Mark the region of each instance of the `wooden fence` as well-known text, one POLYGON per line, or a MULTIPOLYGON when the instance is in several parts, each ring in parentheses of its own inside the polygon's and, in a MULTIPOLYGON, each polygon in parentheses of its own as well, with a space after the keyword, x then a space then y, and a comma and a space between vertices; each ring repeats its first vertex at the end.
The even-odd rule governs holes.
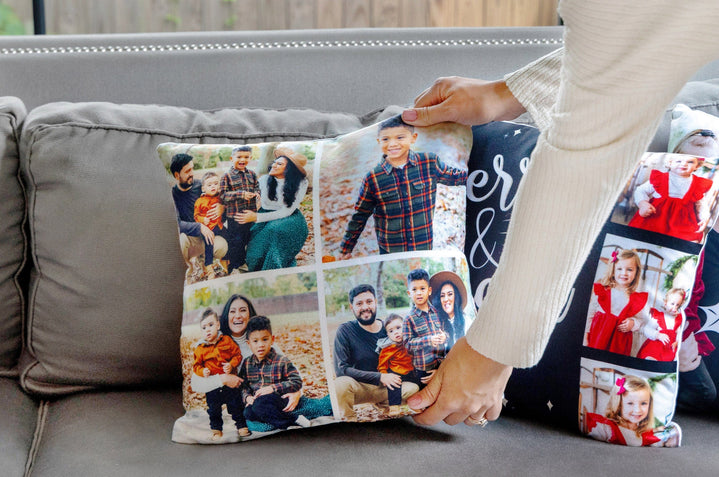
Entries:
MULTIPOLYGON (((556 0, 45 0, 47 34, 121 33, 217 30, 250 30, 372 27, 396 28, 405 27, 484 26, 514 26, 557 25, 556 0)), ((0 0, 11 7, 32 31, 32 2, 25 0, 0 0)))

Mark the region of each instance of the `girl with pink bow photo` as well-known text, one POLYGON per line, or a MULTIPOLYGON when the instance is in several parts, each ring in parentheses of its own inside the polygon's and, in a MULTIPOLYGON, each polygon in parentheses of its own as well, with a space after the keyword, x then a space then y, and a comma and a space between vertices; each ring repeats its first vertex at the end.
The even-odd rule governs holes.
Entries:
POLYGON ((584 344, 589 347, 629 356, 632 350, 633 338, 633 331, 638 330, 645 321, 644 315, 649 293, 637 291, 640 281, 641 261, 639 256, 634 250, 624 249, 617 249, 611 255, 606 272, 603 278, 593 285, 593 293, 589 308, 588 328, 586 332, 584 344))
POLYGON ((628 375, 617 378, 610 392, 610 398, 604 415, 593 413, 585 413, 585 419, 586 433, 596 439, 616 444, 632 446, 660 446, 673 447, 679 445, 681 434, 680 428, 675 424, 666 428, 654 429, 654 402, 652 389, 645 379, 632 375, 628 375))

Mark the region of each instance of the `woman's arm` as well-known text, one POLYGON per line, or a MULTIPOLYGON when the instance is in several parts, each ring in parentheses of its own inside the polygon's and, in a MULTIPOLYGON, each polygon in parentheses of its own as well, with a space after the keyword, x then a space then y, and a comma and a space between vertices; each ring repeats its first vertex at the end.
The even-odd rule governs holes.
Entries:
MULTIPOLYGON (((475 353, 475 366, 487 368, 487 361, 522 367, 533 366, 540 359, 573 284, 615 202, 652 137, 667 105, 694 72, 718 53, 713 45, 696 45, 692 34, 719 22, 719 6, 715 0, 702 0, 680 8, 672 1, 638 3, 615 0, 563 0, 559 8, 565 23, 565 51, 562 58, 556 102, 546 113, 546 126, 542 126, 544 107, 535 118, 543 128, 527 173, 519 187, 501 261, 479 312, 465 339, 475 353), (666 25, 668 17, 674 27, 666 25)), ((433 381, 440 377, 464 384, 451 392, 440 383, 413 396, 412 407, 433 405, 416 419, 429 424, 444 418, 448 422, 461 422, 469 416, 496 418, 501 410, 501 392, 487 399, 482 390, 494 389, 508 378, 499 372, 484 376, 454 361, 474 358, 469 352, 454 358, 450 352, 433 381), (442 373, 442 366, 453 371, 442 373)), ((541 82, 543 75, 530 72, 520 82, 531 89, 531 80, 541 82)), ((521 87, 511 90, 520 96, 521 87)))

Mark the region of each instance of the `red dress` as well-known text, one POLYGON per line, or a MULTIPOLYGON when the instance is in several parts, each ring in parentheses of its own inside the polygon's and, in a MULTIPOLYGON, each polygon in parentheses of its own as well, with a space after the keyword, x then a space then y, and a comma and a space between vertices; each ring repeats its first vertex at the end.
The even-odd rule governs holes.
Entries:
MULTIPOLYGON (((602 439, 613 444, 628 445, 625 438, 616 422, 604 416, 594 413, 586 413, 587 428, 587 434, 596 438, 600 433, 596 432, 592 433, 598 426, 606 426, 603 430, 608 432, 601 433, 602 439)), ((641 434, 641 446, 649 446, 662 440, 656 436, 651 429, 641 434)))
POLYGON ((612 315, 611 310, 611 288, 595 283, 593 292, 597 295, 599 305, 601 309, 595 313, 592 319, 588 336, 588 346, 596 349, 600 349, 628 356, 631 352, 633 337, 633 332, 620 332, 617 328, 619 324, 627 318, 634 317, 644 308, 648 299, 648 292, 634 292, 629 297, 629 301, 618 315, 612 315))
POLYGON ((669 197, 669 173, 656 170, 651 170, 649 181, 656 191, 661 197, 650 199, 649 203, 655 207, 656 213, 648 217, 642 217, 637 212, 627 225, 648 230, 690 241, 700 241, 704 234, 697 231, 699 221, 696 212, 695 205, 697 201, 701 200, 712 185, 712 180, 693 175, 689 189, 682 198, 669 197))
POLYGON ((668 329, 665 318, 664 313, 652 308, 650 311, 651 316, 659 323, 659 332, 666 334, 669 338, 669 342, 665 344, 658 340, 653 340, 649 339, 644 342, 639 351, 637 357, 642 359, 651 358, 661 361, 674 361, 676 353, 672 346, 676 342, 678 331, 682 324, 681 315, 677 315, 673 329, 668 329))

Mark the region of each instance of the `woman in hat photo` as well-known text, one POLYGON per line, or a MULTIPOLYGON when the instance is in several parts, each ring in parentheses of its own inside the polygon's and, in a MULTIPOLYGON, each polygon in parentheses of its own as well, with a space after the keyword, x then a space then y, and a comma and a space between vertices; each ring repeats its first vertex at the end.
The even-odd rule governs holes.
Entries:
POLYGON ((433 305, 437 311, 443 328, 448 337, 446 342, 447 350, 451 348, 457 340, 465 335, 466 324, 463 311, 468 302, 467 290, 461 278, 456 273, 449 271, 442 271, 434 274, 430 277, 431 299, 433 305))
POLYGON ((305 197, 309 184, 306 171, 307 157, 286 147, 277 147, 274 152, 275 159, 270 166, 268 174, 259 178, 261 207, 258 212, 244 211, 237 215, 238 223, 254 223, 247 249, 246 261, 249 271, 266 270, 296 266, 296 258, 303 246, 308 235, 307 222, 299 209, 300 204, 305 197))

